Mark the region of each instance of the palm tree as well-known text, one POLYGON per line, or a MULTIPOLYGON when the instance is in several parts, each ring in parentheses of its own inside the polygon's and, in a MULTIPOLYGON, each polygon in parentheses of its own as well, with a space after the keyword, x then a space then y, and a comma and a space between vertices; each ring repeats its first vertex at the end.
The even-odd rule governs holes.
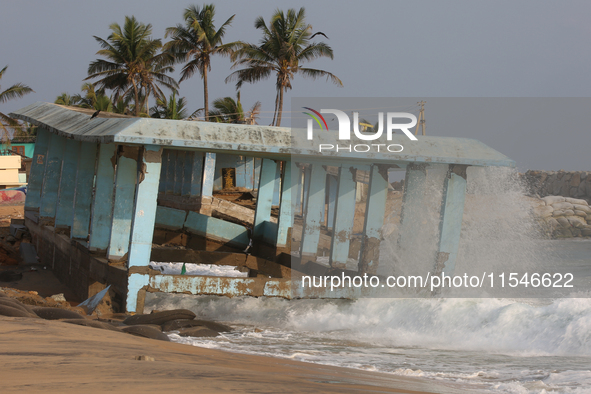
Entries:
MULTIPOLYGON (((20 98, 29 93, 34 92, 30 87, 22 83, 16 83, 4 91, 0 90, 0 104, 1 104, 13 99, 20 98)), ((3 134, 2 139, 3 143, 10 143, 10 136, 7 127, 13 127, 17 128, 21 126, 17 121, 13 119, 1 112, 0 113, 0 125, 3 134)), ((0 72, 0 81, 8 67, 7 64, 0 72)))
POLYGON ((161 99, 157 99, 156 105, 150 109, 152 119, 153 118, 169 119, 178 120, 187 118, 186 102, 186 98, 184 97, 177 99, 176 96, 176 92, 173 92, 168 100, 165 97, 161 99))
POLYGON ((115 113, 128 115, 132 113, 129 107, 131 101, 131 97, 129 94, 128 96, 122 97, 118 97, 116 101, 113 102, 112 111, 115 113))
POLYGON ((112 106, 111 101, 109 97, 104 94, 104 89, 95 90, 95 85, 91 83, 84 83, 80 89, 86 94, 84 96, 77 94, 73 96, 73 100, 78 102, 78 106, 91 109, 100 110, 106 112, 112 112, 112 106))
POLYGON ((135 116, 139 116, 148 95, 151 94, 158 99, 164 96, 158 84, 165 86, 174 91, 179 87, 176 81, 165 74, 174 70, 172 66, 173 60, 169 54, 159 52, 162 46, 161 40, 151 38, 152 30, 151 24, 144 24, 131 17, 126 16, 123 28, 115 22, 109 26, 112 31, 107 40, 94 36, 101 47, 97 54, 106 58, 93 61, 89 66, 87 79, 100 78, 96 83, 101 89, 111 89, 115 91, 113 101, 117 102, 120 96, 133 95, 135 116), (140 101, 142 94, 144 99, 140 101))
POLYGON ((78 98, 79 95, 70 96, 67 92, 63 92, 61 95, 57 96, 57 97, 54 102, 56 104, 67 106, 75 106, 79 103, 78 98))
POLYGON ((215 110, 210 112, 210 116, 215 122, 226 123, 235 123, 248 124, 252 125, 256 124, 256 118, 260 111, 261 104, 258 100, 253 106, 248 113, 244 113, 240 98, 240 92, 238 92, 236 102, 232 97, 227 97, 216 99, 213 103, 215 110))
POLYGON ((276 96, 274 116, 272 124, 280 126, 282 117, 283 99, 284 91, 292 88, 291 81, 296 73, 313 79, 324 77, 341 87, 342 81, 330 72, 322 70, 301 67, 302 64, 320 57, 328 57, 333 59, 333 52, 328 44, 311 42, 313 36, 311 32, 312 26, 305 23, 305 10, 302 6, 298 12, 293 9, 289 9, 286 14, 278 9, 272 17, 268 27, 262 17, 256 18, 255 27, 263 32, 263 37, 258 46, 253 44, 245 43, 239 43, 231 58, 234 63, 233 68, 240 66, 246 66, 246 68, 236 71, 226 78, 226 82, 237 80, 236 89, 240 88, 244 82, 254 83, 270 77, 272 73, 276 73, 276 96))
POLYGON ((112 112, 113 107, 110 98, 106 96, 103 89, 95 90, 94 84, 90 83, 84 83, 81 88, 85 95, 77 94, 71 96, 67 93, 63 93, 59 96, 58 96, 54 102, 56 104, 71 106, 77 106, 83 108, 99 110, 106 112, 112 112))
POLYGON ((204 102, 205 120, 209 121, 208 86, 208 73, 211 69, 211 57, 216 54, 223 55, 230 55, 236 43, 223 44, 222 40, 227 28, 231 23, 235 15, 233 15, 225 21, 217 31, 214 24, 215 8, 214 4, 204 5, 200 10, 198 6, 191 6, 185 9, 184 16, 185 24, 167 28, 165 37, 171 36, 172 40, 165 44, 165 50, 173 56, 177 62, 186 62, 182 70, 180 82, 191 77, 198 70, 203 80, 204 90, 204 102))

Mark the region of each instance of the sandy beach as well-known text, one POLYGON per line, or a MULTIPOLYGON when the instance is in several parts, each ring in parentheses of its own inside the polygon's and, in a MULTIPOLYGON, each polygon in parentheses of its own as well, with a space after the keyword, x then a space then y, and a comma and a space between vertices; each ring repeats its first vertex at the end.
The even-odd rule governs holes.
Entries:
POLYGON ((0 367, 2 379, 2 392, 133 392, 268 393, 457 393, 466 391, 437 383, 437 388, 434 384, 415 379, 370 372, 318 365, 288 360, 231 353, 136 337, 127 334, 39 319, 0 317, 0 367), (150 356, 154 361, 136 360, 137 356, 150 356))

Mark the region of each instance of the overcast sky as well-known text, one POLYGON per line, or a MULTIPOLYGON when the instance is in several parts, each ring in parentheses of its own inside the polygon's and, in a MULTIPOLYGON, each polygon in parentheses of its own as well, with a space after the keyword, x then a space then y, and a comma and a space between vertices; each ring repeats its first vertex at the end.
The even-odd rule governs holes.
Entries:
MULTIPOLYGON (((236 17, 226 36, 226 41, 242 40, 257 43, 261 36, 253 25, 257 15, 268 19, 276 8, 305 7, 308 21, 315 31, 322 31, 330 38, 326 41, 334 50, 335 58, 316 60, 308 66, 331 71, 343 80, 344 87, 340 88, 322 80, 311 81, 297 76, 293 82, 293 90, 287 92, 283 125, 290 125, 290 97, 414 97, 426 100, 427 134, 477 138, 515 160, 520 169, 571 170, 591 170, 590 94, 591 90, 591 22, 591 2, 585 1, 403 1, 294 1, 216 1, 216 20, 219 25, 234 13, 236 17), (547 102, 537 107, 528 99, 521 118, 519 107, 523 101, 510 101, 478 116, 468 108, 457 120, 458 128, 438 126, 435 108, 429 113, 429 97, 577 97, 552 113, 547 102), (499 133, 491 133, 493 119, 512 119, 499 124, 499 133), (513 115, 505 117, 503 107, 513 115)), ((10 65, 1 82, 3 90, 16 82, 27 83, 36 92, 0 106, 0 111, 7 113, 36 101, 53 102, 61 92, 79 93, 89 63, 96 58, 98 46, 92 35, 108 38, 110 23, 123 23, 125 15, 134 15, 142 22, 152 24, 154 37, 163 38, 165 28, 181 22, 183 9, 191 4, 204 4, 187 1, 104 0, 100 2, 64 0, 0 0, 1 66, 10 65)), ((257 99, 263 103, 260 124, 270 124, 275 96, 274 81, 270 80, 242 88, 242 101, 248 109, 257 99)), ((209 100, 235 94, 234 85, 223 83, 230 72, 231 63, 226 57, 213 60, 209 81, 209 100)), ((187 97, 190 111, 203 107, 202 80, 197 75, 181 84, 180 95, 187 97)))

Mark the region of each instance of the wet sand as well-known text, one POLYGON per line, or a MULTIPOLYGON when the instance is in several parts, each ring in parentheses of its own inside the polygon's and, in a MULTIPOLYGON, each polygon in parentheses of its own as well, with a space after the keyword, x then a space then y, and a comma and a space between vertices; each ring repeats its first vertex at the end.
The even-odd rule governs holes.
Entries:
POLYGON ((378 373, 318 365, 276 358, 238 354, 136 337, 127 334, 39 319, 0 317, 0 371, 2 392, 132 392, 264 393, 464 393, 468 391, 444 384, 378 373), (149 356, 155 361, 136 360, 136 356, 149 356))

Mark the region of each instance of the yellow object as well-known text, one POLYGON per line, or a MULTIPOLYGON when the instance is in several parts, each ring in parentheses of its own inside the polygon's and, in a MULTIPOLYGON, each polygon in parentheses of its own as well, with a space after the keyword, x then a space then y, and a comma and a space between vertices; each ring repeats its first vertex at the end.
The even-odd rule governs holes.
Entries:
POLYGON ((19 171, 21 167, 21 156, 0 156, 0 186, 17 186, 25 183, 19 181, 19 171))

